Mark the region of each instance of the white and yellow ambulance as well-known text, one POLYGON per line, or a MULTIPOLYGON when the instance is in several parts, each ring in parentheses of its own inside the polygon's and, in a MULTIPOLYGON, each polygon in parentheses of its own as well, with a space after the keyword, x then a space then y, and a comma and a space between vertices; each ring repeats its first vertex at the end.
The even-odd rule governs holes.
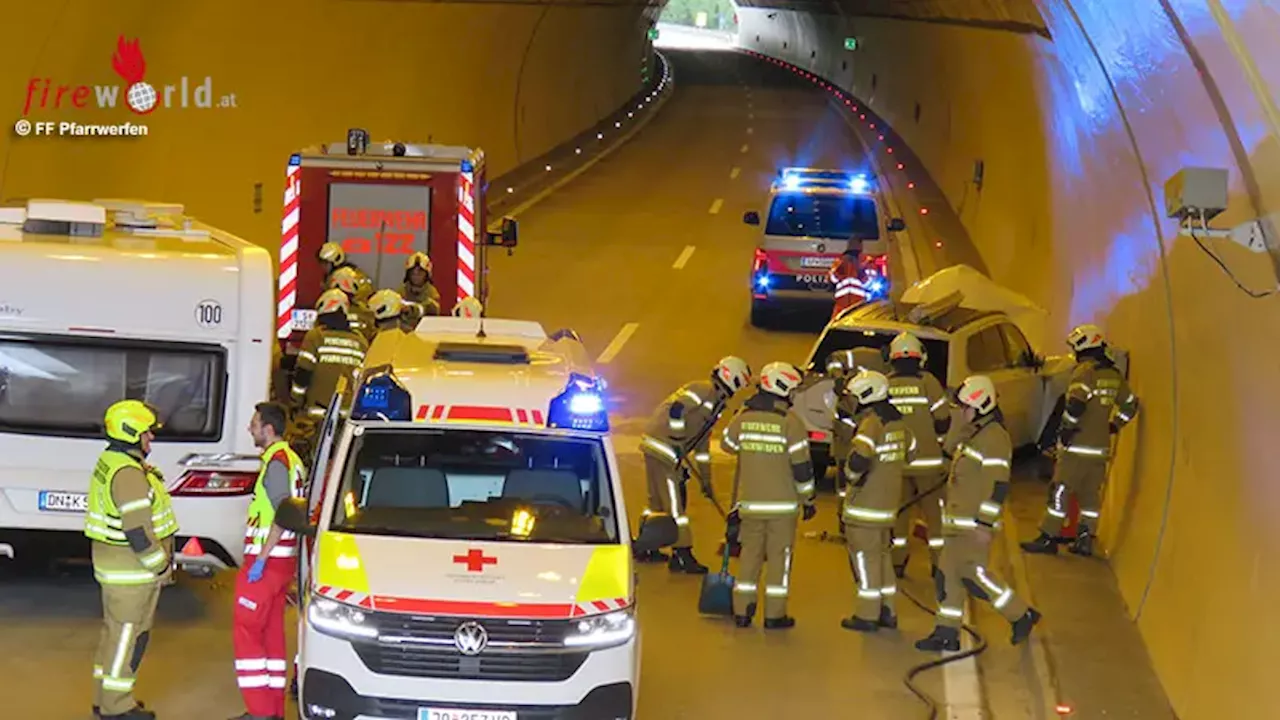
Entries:
MULTIPOLYGON (((309 497, 280 512, 280 523, 315 535, 303 562, 304 611, 300 615, 300 710, 308 720, 404 719, 428 720, 633 719, 638 695, 639 647, 631 541, 602 389, 579 339, 568 330, 548 336, 539 324, 525 321, 429 317, 412 334, 382 333, 371 347, 364 371, 345 401, 336 399, 322 427, 309 497)), ((673 525, 653 525, 660 545, 675 539, 673 525)))

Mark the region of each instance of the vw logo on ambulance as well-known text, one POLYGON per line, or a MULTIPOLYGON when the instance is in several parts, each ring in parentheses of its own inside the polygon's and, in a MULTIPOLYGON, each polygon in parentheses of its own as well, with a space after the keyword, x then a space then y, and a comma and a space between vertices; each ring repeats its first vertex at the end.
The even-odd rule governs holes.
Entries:
POLYGON ((486 647, 488 643, 487 631, 479 624, 475 622, 466 622, 459 626, 455 632, 454 639, 455 645, 463 655, 472 656, 480 654, 486 647))

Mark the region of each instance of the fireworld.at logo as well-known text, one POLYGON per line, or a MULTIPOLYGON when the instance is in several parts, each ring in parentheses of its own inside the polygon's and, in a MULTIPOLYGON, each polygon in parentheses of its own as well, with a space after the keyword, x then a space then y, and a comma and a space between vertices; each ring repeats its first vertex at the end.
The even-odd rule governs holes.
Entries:
MULTIPOLYGON (((111 68, 124 82, 124 101, 127 108, 139 115, 148 115, 158 107, 171 108, 233 108, 237 106, 235 93, 222 94, 215 99, 211 75, 196 84, 187 76, 181 76, 175 84, 163 84, 159 89, 146 80, 147 64, 138 39, 128 40, 121 34, 111 60, 111 68)), ((120 85, 59 84, 48 78, 33 77, 29 81, 26 92, 23 115, 28 115, 33 109, 40 110, 84 109, 92 104, 100 109, 115 109, 118 105, 122 89, 120 85)))

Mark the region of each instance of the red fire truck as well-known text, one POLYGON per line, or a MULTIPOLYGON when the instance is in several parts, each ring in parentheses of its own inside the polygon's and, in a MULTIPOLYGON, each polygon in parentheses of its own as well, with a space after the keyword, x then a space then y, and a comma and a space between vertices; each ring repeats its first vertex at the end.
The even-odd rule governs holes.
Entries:
POLYGON ((323 290, 323 271, 316 254, 326 241, 341 244, 349 261, 368 274, 378 288, 398 288, 402 285, 405 259, 414 252, 426 252, 433 262, 433 281, 442 296, 442 312, 449 312, 456 301, 471 296, 487 300, 486 247, 516 247, 518 226, 513 218, 503 218, 500 232, 486 231, 484 152, 466 147, 390 142, 370 145, 366 130, 349 130, 347 142, 310 147, 288 158, 279 262, 277 333, 287 366, 315 318, 314 304, 323 290))

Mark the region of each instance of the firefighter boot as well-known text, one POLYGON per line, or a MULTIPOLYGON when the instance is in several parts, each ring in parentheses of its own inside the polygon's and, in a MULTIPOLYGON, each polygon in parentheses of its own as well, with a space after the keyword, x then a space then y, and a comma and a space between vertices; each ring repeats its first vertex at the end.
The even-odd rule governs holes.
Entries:
POLYGON ((742 615, 734 615, 734 622, 737 628, 746 628, 751 626, 756 609, 756 603, 748 603, 746 610, 746 614, 742 615))
MULTIPOLYGON (((96 705, 92 707, 92 713, 95 719, 99 719, 103 717, 101 714, 101 710, 99 706, 96 705)), ((137 701, 136 709, 146 710, 145 704, 140 701, 137 701)))
POLYGON ((676 572, 697 575, 707 574, 708 570, 707 566, 700 564, 693 555, 690 547, 674 548, 671 556, 668 562, 668 569, 672 572, 676 572))
POLYGON ((1032 607, 1012 624, 1011 645, 1018 645, 1025 641, 1030 635, 1034 627, 1041 618, 1041 614, 1032 607))
POLYGON ((1021 543, 1020 545, 1024 552, 1035 554, 1041 554, 1056 555, 1058 551, 1058 545, 1054 538, 1042 532, 1041 532, 1035 540, 1021 543))
POLYGON ((878 621, 871 621, 863 619, 855 615, 842 619, 840 625, 845 629, 860 632, 870 633, 876 632, 880 629, 880 625, 878 621))
POLYGON ((896 615, 890 608, 882 606, 880 616, 878 620, 879 627, 887 629, 897 629, 898 625, 898 619, 896 615))
POLYGON ((794 618, 786 615, 776 618, 766 618, 764 621, 764 629, 789 629, 795 626, 796 622, 794 618))
POLYGON ((635 561, 641 563, 656 563, 667 562, 671 559, 660 550, 656 548, 645 552, 635 552, 634 557, 635 561))
POLYGON ((960 650, 959 628, 937 626, 930 636, 916 642, 915 646, 917 650, 928 652, 952 652, 960 650))
POLYGON ((1079 556, 1090 557, 1093 555, 1094 538, 1093 533, 1086 528, 1080 528, 1074 541, 1069 548, 1070 552, 1079 556))
POLYGON ((115 715, 97 715, 102 720, 156 720, 156 713, 146 709, 140 704, 124 713, 115 715))

